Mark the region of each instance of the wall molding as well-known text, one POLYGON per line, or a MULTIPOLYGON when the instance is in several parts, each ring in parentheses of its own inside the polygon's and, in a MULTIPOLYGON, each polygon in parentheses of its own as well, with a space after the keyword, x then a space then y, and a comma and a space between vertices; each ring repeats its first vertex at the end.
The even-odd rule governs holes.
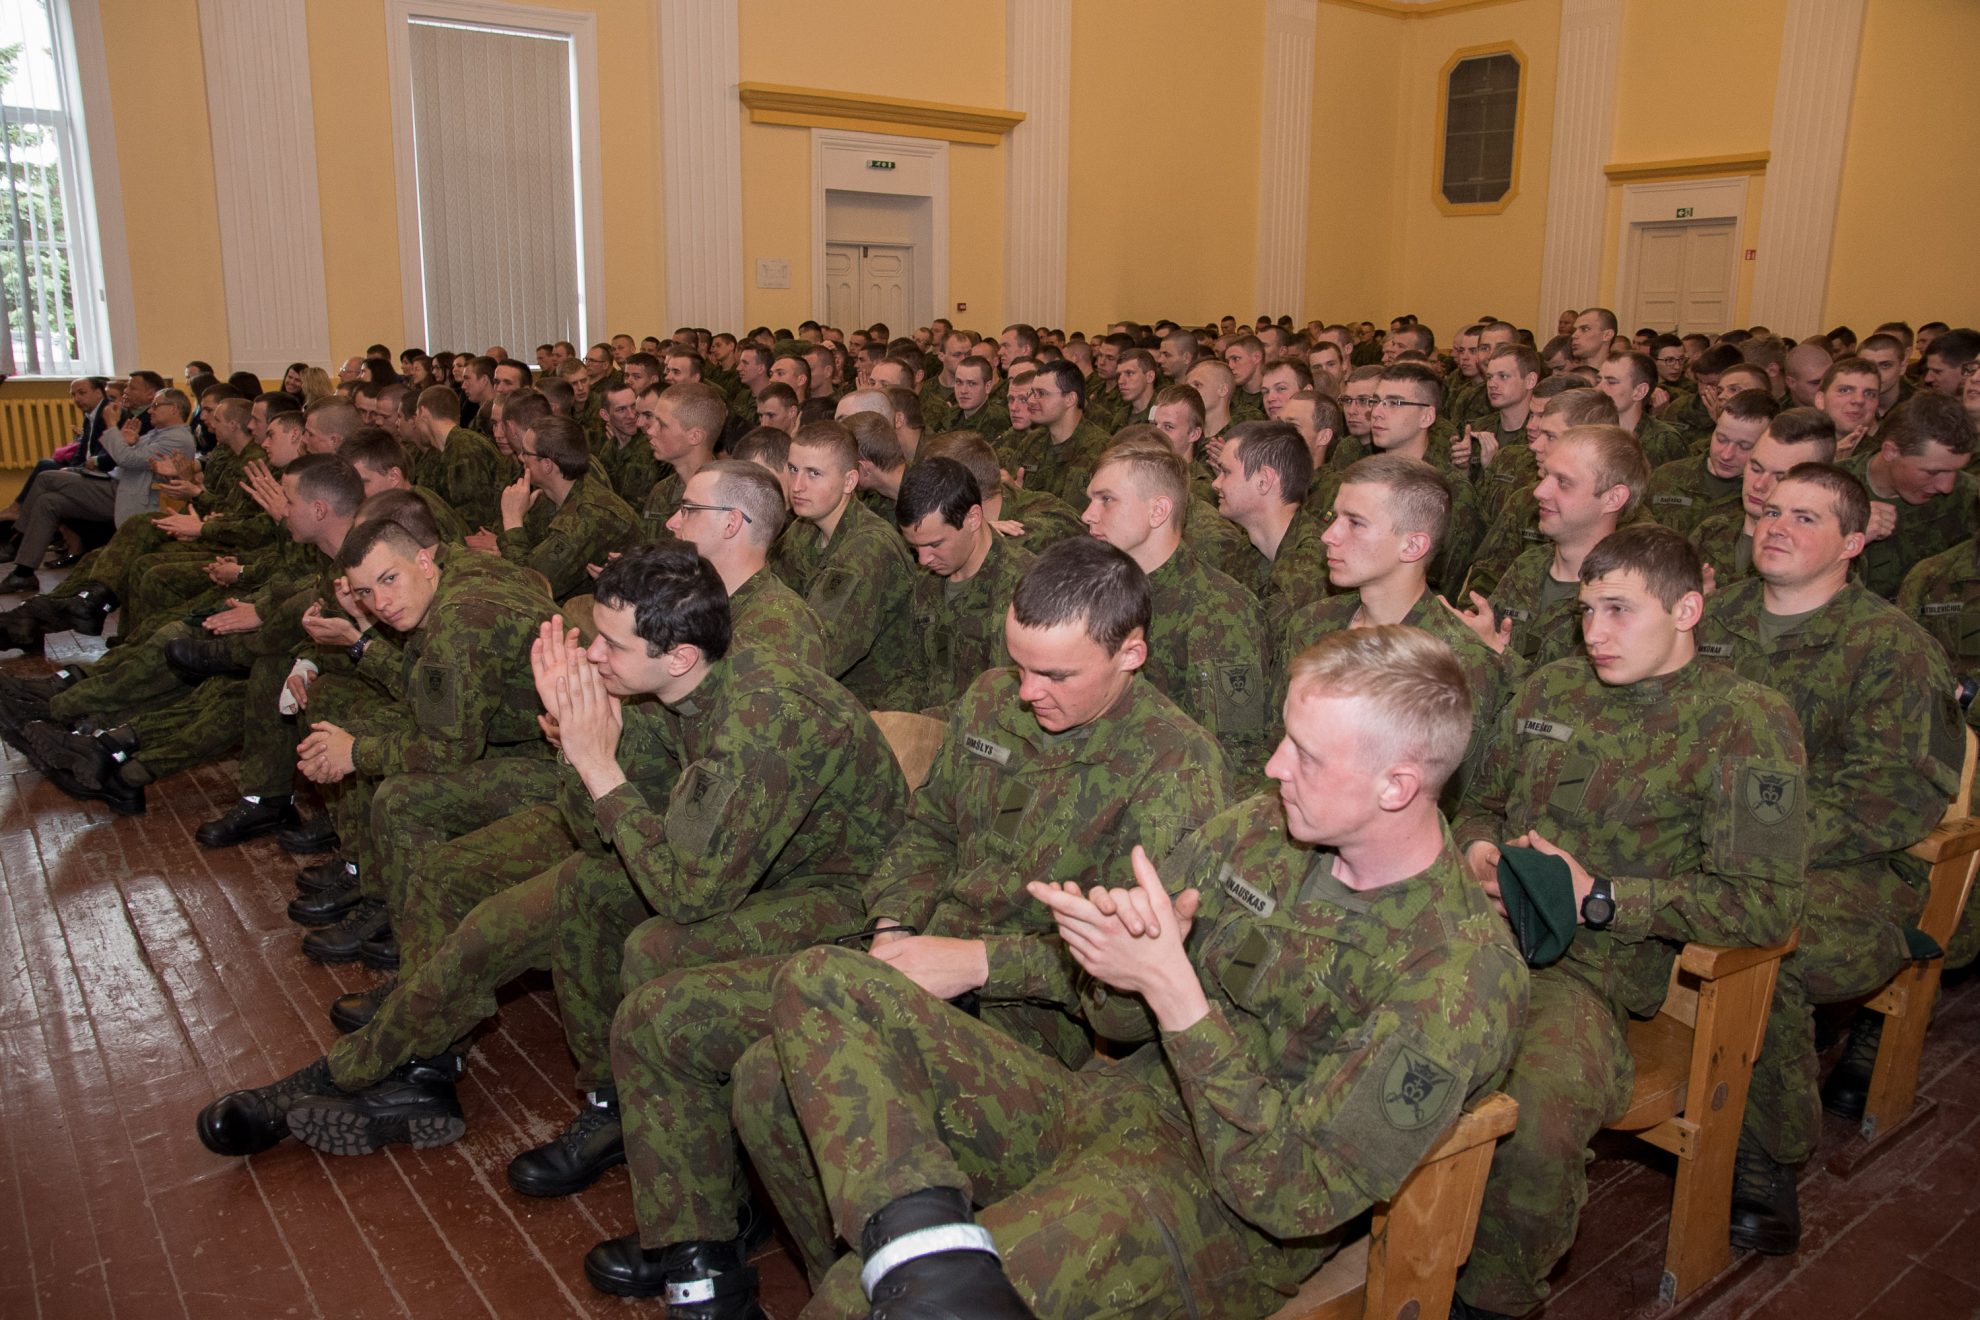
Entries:
POLYGON ((669 325, 739 326, 743 322, 744 278, 740 122, 738 111, 739 19, 732 0, 655 0, 656 66, 660 71, 666 304, 669 325))
POLYGON ((1011 131, 1007 165, 1006 281, 1005 318, 1010 322, 1058 325, 1065 320, 1071 64, 1071 0, 1007 0, 1007 100, 1025 118, 1011 131))
POLYGON ((302 0, 198 0, 198 11, 214 162, 214 182, 223 264, 230 370, 249 370, 279 380, 290 361, 325 362, 331 357, 311 81, 293 73, 308 68, 306 19, 302 0))
POLYGON ((1756 321, 1798 337, 1818 332, 1826 296, 1850 115, 1867 0, 1799 0, 1787 7, 1769 144, 1773 162, 1759 230, 1750 316, 1756 321))
POLYGON ((937 102, 875 96, 759 82, 742 82, 736 87, 741 103, 749 109, 752 123, 816 127, 887 133, 981 145, 994 145, 1026 118, 1022 112, 937 102))
POLYGON ((1254 277, 1255 305, 1260 313, 1299 315, 1304 299, 1308 240, 1317 10, 1312 0, 1272 0, 1267 9, 1260 110, 1261 118, 1259 205, 1254 277))
POLYGON ((1612 143, 1615 85, 1621 30, 1622 0, 1564 0, 1558 53, 1547 212, 1536 325, 1552 325, 1561 308, 1585 308, 1598 296, 1609 183, 1602 170, 1612 143))
POLYGON ((1637 162, 1613 162, 1604 166, 1604 173, 1611 183, 1622 183, 1707 177, 1733 174, 1756 175, 1765 173, 1771 158, 1771 152, 1761 151, 1717 156, 1701 156, 1637 162))
POLYGON ((913 314, 919 324, 945 313, 948 305, 950 206, 948 143, 908 137, 841 130, 815 129, 811 132, 812 148, 810 257, 813 274, 812 297, 813 316, 824 317, 828 301, 826 266, 828 190, 921 198, 930 200, 930 232, 925 271, 916 273, 924 305, 913 314), (868 173, 864 163, 876 155, 907 160, 908 168, 897 172, 868 173))
POLYGON ((1518 2, 1518 0, 1318 0, 1321 3, 1404 19, 1420 19, 1448 13, 1518 2))

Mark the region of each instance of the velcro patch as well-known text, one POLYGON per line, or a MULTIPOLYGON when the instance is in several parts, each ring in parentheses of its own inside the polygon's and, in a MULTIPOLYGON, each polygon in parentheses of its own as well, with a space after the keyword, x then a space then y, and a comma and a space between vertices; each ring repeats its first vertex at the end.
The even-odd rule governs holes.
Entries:
POLYGON ((1011 758, 1011 752, 1000 744, 974 734, 967 734, 964 739, 965 750, 971 754, 991 761, 1000 766, 1007 766, 1011 758))
POLYGON ((1263 728, 1265 723, 1265 684, 1256 664, 1215 664, 1212 668, 1219 733, 1253 732, 1263 728))
POLYGON ((698 855, 705 853, 738 787, 737 780, 698 760, 687 768, 672 795, 665 823, 667 841, 679 854, 698 855))
POLYGON ((1227 862, 1220 869, 1220 882, 1225 893, 1260 918, 1269 917, 1276 909, 1276 900, 1251 886, 1242 879, 1227 862))
POLYGON ((1957 615, 1964 609, 1964 603, 1957 601, 1945 601, 1941 602, 1925 602, 1921 613, 1926 617, 1941 617, 1957 615))
POLYGON ((1744 771, 1742 786, 1742 801, 1748 813, 1761 824, 1770 826, 1779 824, 1790 816, 1798 798, 1799 782, 1796 777, 1785 773, 1769 772, 1750 767, 1744 771))
POLYGON ((410 694, 415 719, 421 728, 429 732, 452 730, 458 725, 460 718, 458 673, 451 664, 421 661, 415 668, 410 694))
POLYGON ((1539 736, 1565 742, 1572 736, 1573 730, 1572 726, 1545 719, 1527 718, 1522 721, 1520 733, 1531 736, 1539 736))
POLYGON ((1690 496, 1672 494, 1653 496, 1652 502, 1655 506, 1678 507, 1690 507, 1694 502, 1690 496))
POLYGON ((1399 1131, 1416 1131, 1441 1117, 1449 1106, 1455 1078, 1451 1072, 1407 1044, 1396 1051, 1383 1080, 1382 1111, 1386 1121, 1399 1131))
POLYGON ((821 619, 835 618, 846 606, 853 595, 857 580, 854 574, 845 569, 829 569, 820 575, 810 594, 810 603, 821 619))
POLYGON ((1733 647, 1728 643, 1700 643, 1697 648, 1698 654, 1710 658, 1730 658, 1733 653, 1733 647))

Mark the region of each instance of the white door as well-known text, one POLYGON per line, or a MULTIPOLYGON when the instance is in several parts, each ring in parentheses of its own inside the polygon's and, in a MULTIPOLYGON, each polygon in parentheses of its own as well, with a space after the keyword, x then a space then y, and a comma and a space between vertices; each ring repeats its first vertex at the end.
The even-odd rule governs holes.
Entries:
POLYGON ((1639 326, 1680 333, 1716 333, 1730 328, 1737 268, 1735 223, 1727 218, 1692 222, 1638 224, 1631 226, 1632 255, 1625 299, 1625 332, 1639 326))
POLYGON ((885 323, 898 334, 910 333, 913 325, 909 311, 913 248, 903 245, 868 244, 862 246, 861 276, 860 323, 870 325, 877 321, 885 323))
POLYGON ((829 324, 845 327, 871 324, 870 319, 862 319, 860 315, 860 245, 828 242, 825 255, 826 318, 829 324))

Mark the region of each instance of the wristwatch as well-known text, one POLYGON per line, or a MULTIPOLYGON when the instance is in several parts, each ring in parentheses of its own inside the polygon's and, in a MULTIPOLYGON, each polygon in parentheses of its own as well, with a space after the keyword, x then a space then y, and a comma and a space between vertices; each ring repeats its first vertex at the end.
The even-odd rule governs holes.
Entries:
POLYGON ((367 631, 360 634, 359 638, 347 648, 347 654, 353 666, 360 663, 367 648, 372 640, 371 632, 367 631))
POLYGON ((1593 930, 1603 930, 1609 927, 1615 916, 1616 907, 1609 879, 1595 878, 1589 895, 1582 902, 1580 909, 1583 926, 1593 930))

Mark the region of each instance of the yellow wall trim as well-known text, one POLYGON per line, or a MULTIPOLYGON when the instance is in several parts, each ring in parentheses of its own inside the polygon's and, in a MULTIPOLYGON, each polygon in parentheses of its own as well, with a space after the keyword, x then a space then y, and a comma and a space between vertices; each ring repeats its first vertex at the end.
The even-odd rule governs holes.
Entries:
POLYGON ((1611 163, 1604 167, 1605 176, 1612 182, 1638 182, 1734 174, 1764 174, 1770 159, 1769 151, 1715 156, 1701 156, 1658 161, 1611 163))
POLYGON ((1323 3, 1401 18, 1422 18, 1469 9, 1519 2, 1519 0, 1320 0, 1323 3))
POLYGON ((739 83, 739 98, 749 110, 752 123, 825 127, 882 132, 992 146, 1026 117, 1021 112, 754 82, 739 83))
POLYGON ((1518 195, 1522 164, 1525 111, 1529 94, 1528 73, 1531 66, 1523 51, 1513 42, 1499 42, 1462 48, 1453 53, 1439 72, 1437 80, 1437 113, 1432 164, 1432 200, 1440 211, 1447 216, 1495 215, 1506 211, 1518 195), (1450 77, 1456 67, 1467 59, 1498 54, 1511 55, 1518 63, 1520 74, 1516 106, 1511 172, 1507 191, 1495 201, 1480 203, 1452 203, 1444 196, 1443 187, 1450 77))

